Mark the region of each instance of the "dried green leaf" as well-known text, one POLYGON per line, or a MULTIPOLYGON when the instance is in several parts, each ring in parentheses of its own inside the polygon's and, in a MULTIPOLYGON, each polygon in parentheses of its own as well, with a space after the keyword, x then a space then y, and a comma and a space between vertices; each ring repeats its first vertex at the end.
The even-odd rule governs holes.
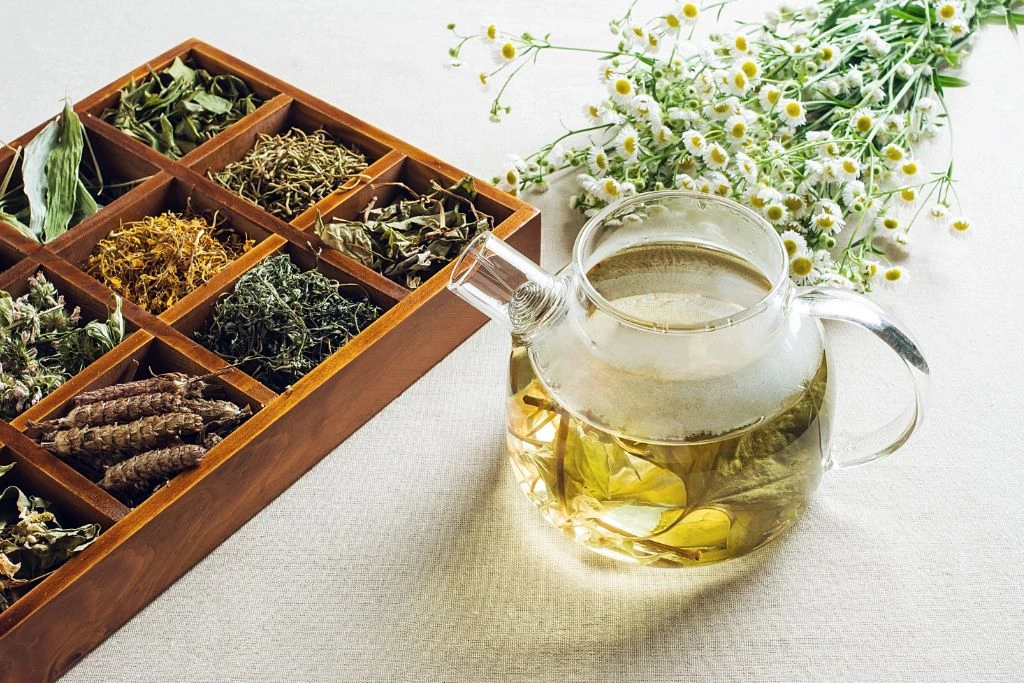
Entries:
POLYGON ((57 142, 59 130, 58 122, 54 118, 26 145, 22 165, 22 177, 25 194, 28 200, 30 214, 29 229, 38 241, 42 241, 43 227, 47 209, 46 193, 48 184, 47 177, 47 165, 50 154, 57 142))
POLYGON ((84 132, 80 119, 71 107, 69 102, 65 100, 65 106, 60 117, 59 132, 55 143, 50 151, 46 166, 46 214, 43 220, 43 242, 49 242, 67 230, 75 210, 79 183, 79 170, 84 150, 84 132))

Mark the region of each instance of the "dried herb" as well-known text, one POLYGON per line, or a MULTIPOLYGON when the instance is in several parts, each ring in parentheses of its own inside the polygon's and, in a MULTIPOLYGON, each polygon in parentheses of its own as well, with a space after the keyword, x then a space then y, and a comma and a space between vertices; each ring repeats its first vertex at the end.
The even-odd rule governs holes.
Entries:
POLYGON ((36 403, 123 339, 125 331, 120 298, 115 297, 114 308, 105 322, 96 321, 84 322, 77 307, 69 310, 63 297, 40 271, 28 280, 28 292, 15 300, 7 291, 0 291, 0 418, 11 419, 36 403))
POLYGON ((104 489, 112 493, 133 496, 145 494, 147 489, 160 482, 165 481, 183 471, 200 463, 208 450, 200 445, 181 445, 168 448, 149 451, 130 458, 107 469, 103 477, 98 483, 104 489))
POLYGON ((215 398, 218 388, 206 380, 216 374, 193 376, 182 373, 166 373, 146 379, 114 385, 81 394, 75 400, 75 407, 62 417, 42 422, 29 422, 28 434, 39 440, 41 446, 75 466, 107 489, 130 504, 140 501, 177 473, 200 462, 208 449, 252 415, 251 408, 215 398))
POLYGON ((97 212, 101 206, 97 200, 113 199, 139 181, 111 185, 105 183, 81 122, 69 103, 65 102, 64 108, 59 117, 49 122, 26 146, 15 151, 15 157, 0 184, 0 219, 14 227, 31 239, 44 243, 53 240, 81 221, 97 212), (21 184, 11 187, 19 161, 21 165, 21 184))
POLYGON ((84 265, 85 271, 115 291, 153 314, 160 314, 207 281, 240 255, 251 249, 254 243, 235 230, 225 227, 223 220, 215 213, 208 219, 195 215, 167 212, 155 217, 146 217, 139 221, 124 224, 98 243, 84 265))
POLYGON ((317 130, 309 134, 295 127, 287 132, 279 135, 260 134, 254 147, 240 160, 230 164, 220 171, 207 173, 212 180, 285 221, 291 220, 336 190, 352 189, 366 178, 361 173, 368 167, 362 154, 339 143, 324 130, 317 130))
POLYGON ((123 89, 116 107, 104 111, 100 118, 172 159, 179 158, 257 108, 263 101, 243 80, 231 74, 213 74, 177 57, 169 67, 123 89))
POLYGON ((364 292, 357 285, 344 285, 323 275, 318 270, 302 271, 286 253, 268 258, 240 278, 233 291, 220 297, 206 326, 196 332, 196 338, 206 346, 276 391, 282 391, 305 375, 377 318, 382 310, 368 300, 364 292))
MULTIPOLYGON (((6 609, 34 583, 44 578, 73 555, 88 546, 99 534, 101 528, 96 524, 89 524, 76 528, 63 529, 49 508, 51 503, 41 498, 28 495, 14 485, 0 491, 0 612, 6 609)), ((0 465, 0 478, 13 468, 12 465, 0 465)))
POLYGON ((474 208, 477 192, 471 178, 467 177, 447 189, 432 181, 432 192, 420 195, 404 184, 396 184, 406 196, 384 207, 375 207, 375 199, 363 212, 358 221, 338 220, 326 224, 318 217, 315 230, 323 242, 366 266, 411 289, 415 289, 459 254, 463 247, 477 235, 491 228, 494 219, 474 208))

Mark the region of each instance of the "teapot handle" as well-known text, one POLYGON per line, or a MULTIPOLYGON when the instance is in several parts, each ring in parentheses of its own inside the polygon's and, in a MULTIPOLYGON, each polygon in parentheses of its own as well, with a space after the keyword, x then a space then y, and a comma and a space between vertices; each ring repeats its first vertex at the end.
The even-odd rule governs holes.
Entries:
POLYGON ((801 287, 796 289, 792 302, 795 311, 814 318, 849 322, 860 326, 871 332, 888 345, 905 362, 914 392, 913 401, 891 422, 876 430, 833 449, 833 467, 841 470, 868 463, 894 452, 905 443, 921 422, 930 380, 929 367, 912 335, 882 309, 866 297, 850 292, 833 288, 813 287, 801 287))

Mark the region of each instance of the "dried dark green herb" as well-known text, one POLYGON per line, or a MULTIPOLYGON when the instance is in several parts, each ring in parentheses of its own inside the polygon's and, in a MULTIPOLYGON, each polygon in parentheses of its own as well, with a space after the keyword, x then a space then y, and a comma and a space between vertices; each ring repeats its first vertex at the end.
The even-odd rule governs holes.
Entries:
POLYGON ((0 417, 9 420, 36 403, 90 363, 122 340, 125 330, 120 298, 115 297, 114 308, 106 321, 83 322, 78 307, 68 310, 65 300, 40 271, 29 279, 27 293, 15 299, 6 291, 0 291, 0 417))
POLYGON ((264 101, 243 81, 232 74, 213 74, 177 57, 169 67, 123 89, 116 107, 104 111, 100 118, 172 159, 179 158, 254 110, 264 101))
POLYGON ((92 152, 86 132, 69 102, 65 102, 64 108, 59 117, 51 121, 23 148, 18 148, 5 176, 0 182, 0 218, 30 238, 43 243, 51 241, 101 208, 100 202, 112 200, 141 180, 116 184, 105 184, 99 165, 92 152), (11 186, 20 163, 21 183, 11 186))
POLYGON ((207 324, 196 332, 196 339, 218 354, 276 391, 281 392, 310 371, 381 315, 381 309, 368 300, 364 292, 357 285, 344 285, 323 275, 318 270, 302 271, 286 253, 268 258, 240 278, 233 291, 220 297, 207 324))
POLYGON ((323 242, 366 266, 411 289, 415 289, 459 254, 463 247, 477 235, 491 228, 494 220, 474 207, 477 193, 471 178, 467 177, 447 189, 432 181, 432 192, 420 195, 404 184, 396 184, 405 197, 383 207, 376 207, 373 201, 363 212, 359 221, 338 220, 326 224, 318 217, 315 230, 323 242))
POLYGON ((184 214, 166 212, 158 216, 148 216, 133 222, 125 223, 98 242, 84 264, 85 271, 137 305, 153 314, 160 314, 205 283, 239 256, 251 249, 255 242, 241 233, 224 225, 224 220, 216 213, 202 217, 188 211, 184 214))
MULTIPOLYGON (((89 524, 76 528, 63 529, 49 508, 49 502, 41 498, 28 495, 15 486, 9 486, 0 492, 0 612, 6 609, 34 583, 39 581, 93 541, 101 531, 98 524, 89 524)), ((0 465, 0 478, 13 468, 12 465, 0 465)))
POLYGON ((62 417, 41 422, 30 422, 26 434, 36 439, 42 447, 71 464, 130 505, 140 502, 170 478, 201 461, 206 451, 253 414, 249 406, 213 398, 221 393, 219 387, 207 380, 220 372, 197 376, 174 372, 100 388, 79 395, 70 411, 62 417))
POLYGON ((220 171, 207 173, 212 180, 285 221, 291 220, 336 190, 350 189, 366 178, 360 174, 368 167, 365 158, 362 154, 339 143, 324 130, 317 130, 308 134, 296 127, 280 135, 260 134, 254 147, 240 160, 230 164, 220 171))

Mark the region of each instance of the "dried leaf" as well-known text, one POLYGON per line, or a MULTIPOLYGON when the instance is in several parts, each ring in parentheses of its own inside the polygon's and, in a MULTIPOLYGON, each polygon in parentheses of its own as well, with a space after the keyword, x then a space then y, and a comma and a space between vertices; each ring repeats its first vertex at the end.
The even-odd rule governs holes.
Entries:
POLYGON ((28 228, 38 241, 43 241, 43 227, 47 210, 46 192, 48 184, 47 179, 47 162, 58 138, 59 128, 58 121, 54 118, 26 145, 22 163, 22 177, 25 194, 28 200, 30 216, 28 228))

